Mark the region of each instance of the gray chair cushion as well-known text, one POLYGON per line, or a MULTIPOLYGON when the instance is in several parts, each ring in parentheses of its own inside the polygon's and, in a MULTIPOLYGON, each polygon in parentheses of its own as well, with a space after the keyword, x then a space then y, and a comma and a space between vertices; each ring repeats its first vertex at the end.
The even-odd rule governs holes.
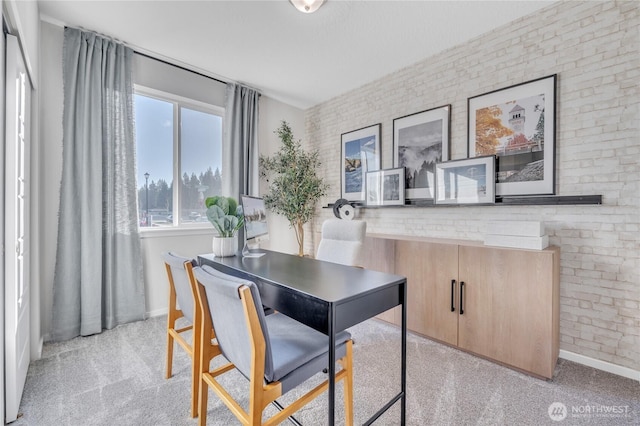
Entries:
MULTIPOLYGON (((266 377, 268 381, 281 381, 283 388, 283 393, 295 387, 317 373, 328 367, 329 363, 328 354, 329 337, 280 313, 276 313, 265 318, 270 336, 274 370, 271 378, 266 377)), ((346 330, 337 334, 336 339, 336 360, 346 355, 346 347, 344 343, 352 337, 346 330)))
POLYGON ((195 302, 193 293, 191 289, 191 285, 184 266, 185 262, 190 261, 194 264, 196 263, 191 259, 179 256, 171 252, 168 252, 163 254, 164 261, 170 266, 171 272, 173 278, 178 304, 186 319, 193 324, 194 313, 193 312, 195 302))
MULTIPOLYGON (((250 336, 238 290, 244 285, 250 288, 266 344, 265 357, 265 378, 266 382, 281 381, 284 394, 328 366, 328 336, 317 331, 280 313, 266 316, 261 308, 261 300, 257 287, 253 282, 228 275, 206 265, 193 269, 197 280, 205 287, 210 311, 218 343, 223 354, 248 379, 251 371, 251 349, 250 336)), ((336 359, 346 355, 346 341, 351 338, 349 332, 343 331, 336 336, 336 359)))

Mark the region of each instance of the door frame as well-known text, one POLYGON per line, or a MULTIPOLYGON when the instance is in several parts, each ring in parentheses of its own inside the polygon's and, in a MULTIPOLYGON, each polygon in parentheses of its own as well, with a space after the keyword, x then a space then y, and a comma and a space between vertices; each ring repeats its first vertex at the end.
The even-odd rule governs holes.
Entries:
MULTIPOLYGON (((5 310, 4 289, 0 293, 0 338, 3 343, 2 351, 0 349, 0 376, 2 379, 2 385, 0 385, 0 414, 4 423, 5 415, 5 387, 4 383, 5 371, 4 340, 5 342, 5 310)), ((4 189, 5 181, 4 172, 0 174, 0 187, 3 191, 0 197, 0 247, 2 254, 0 265, 0 288, 5 289, 5 272, 4 268, 5 260, 5 210, 4 189)), ((7 26, 4 17, 4 12, 2 6, 2 0, 0 0, 0 24, 2 31, 2 36, 0 40, 0 99, 6 99, 5 92, 6 79, 5 76, 6 30, 7 26)), ((0 164, 4 165, 2 168, 4 171, 5 157, 5 129, 4 125, 5 115, 5 103, 3 100, 0 104, 0 138, 2 148, 0 150, 0 164)))

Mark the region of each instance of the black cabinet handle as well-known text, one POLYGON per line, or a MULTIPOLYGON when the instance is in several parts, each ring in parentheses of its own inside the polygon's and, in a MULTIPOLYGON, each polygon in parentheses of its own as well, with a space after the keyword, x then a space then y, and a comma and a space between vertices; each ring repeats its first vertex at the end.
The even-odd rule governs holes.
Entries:
POLYGON ((454 312, 455 310, 454 297, 455 299, 455 286, 456 280, 451 280, 451 312, 454 312))
POLYGON ((465 283, 462 280, 460 283, 460 315, 462 315, 464 314, 463 303, 463 292, 465 283))

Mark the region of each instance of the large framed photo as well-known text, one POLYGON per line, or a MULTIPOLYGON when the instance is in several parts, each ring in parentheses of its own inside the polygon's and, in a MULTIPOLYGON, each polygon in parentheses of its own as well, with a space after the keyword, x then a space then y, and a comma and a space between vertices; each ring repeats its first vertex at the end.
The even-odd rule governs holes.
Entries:
POLYGON ((488 204, 495 203, 495 156, 488 156, 444 162, 436 164, 436 189, 435 204, 488 204))
POLYGON ((404 168, 396 168, 394 169, 388 169, 370 172, 366 173, 366 205, 371 206, 398 205, 404 205, 405 201, 405 172, 404 168))
POLYGON ((436 163, 449 160, 450 132, 450 105, 443 106, 398 118, 393 120, 393 145, 394 167, 405 167, 405 183, 406 199, 433 199, 435 195, 434 167, 436 163))
POLYGON ((380 133, 381 125, 377 124, 368 127, 341 134, 342 154, 341 169, 341 198, 345 198, 349 201, 363 201, 365 198, 365 181, 366 171, 380 170, 380 133))
POLYGON ((497 173, 496 194, 502 196, 555 194, 555 132, 556 74, 477 96, 468 99, 468 157, 495 155, 497 159, 497 173))

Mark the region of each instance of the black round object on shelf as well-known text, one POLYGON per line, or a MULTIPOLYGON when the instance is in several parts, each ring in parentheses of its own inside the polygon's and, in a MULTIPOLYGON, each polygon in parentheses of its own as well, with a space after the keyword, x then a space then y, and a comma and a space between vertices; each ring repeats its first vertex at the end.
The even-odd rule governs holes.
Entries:
POLYGON ((343 198, 336 200, 333 204, 333 211, 334 215, 338 218, 342 218, 340 214, 340 210, 344 205, 349 204, 348 200, 347 200, 343 198))

